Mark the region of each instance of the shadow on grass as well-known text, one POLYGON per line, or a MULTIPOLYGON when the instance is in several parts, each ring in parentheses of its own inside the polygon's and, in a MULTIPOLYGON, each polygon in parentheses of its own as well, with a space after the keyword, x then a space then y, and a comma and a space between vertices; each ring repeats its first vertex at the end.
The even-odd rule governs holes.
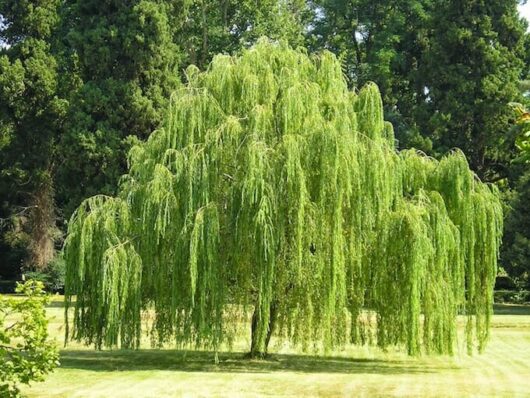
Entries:
POLYGON ((46 306, 46 308, 64 308, 64 301, 62 300, 55 300, 57 299, 50 301, 46 306))
POLYGON ((269 358, 262 360, 248 360, 243 353, 219 353, 219 365, 214 364, 214 353, 205 351, 155 350, 144 350, 88 351, 82 350, 74 351, 66 350, 61 353, 61 367, 66 368, 108 372, 113 371, 169 370, 185 372, 265 373, 278 372, 323 373, 363 374, 399 374, 430 373, 434 372, 424 365, 403 361, 361 359, 354 359, 339 357, 325 357, 302 355, 272 354, 269 358))
POLYGON ((493 309, 495 315, 530 315, 530 305, 505 304, 494 304, 493 309))

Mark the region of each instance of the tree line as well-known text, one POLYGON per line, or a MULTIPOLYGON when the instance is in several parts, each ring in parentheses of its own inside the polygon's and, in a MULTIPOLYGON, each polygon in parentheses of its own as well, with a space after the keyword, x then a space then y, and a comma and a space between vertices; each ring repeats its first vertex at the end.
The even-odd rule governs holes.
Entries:
POLYGON ((524 103, 530 53, 526 22, 518 15, 516 0, 497 2, 486 1, 410 0, 405 1, 327 0, 317 1, 283 0, 250 1, 140 0, 129 1, 61 0, 33 1, 0 0, 0 274, 10 279, 27 270, 45 270, 53 264, 61 248, 67 221, 83 199, 96 194, 115 195, 118 180, 127 168, 127 152, 134 145, 147 139, 165 118, 171 96, 179 95, 190 64, 204 70, 216 53, 234 54, 254 44, 261 35, 315 52, 326 49, 336 54, 352 88, 373 81, 381 88, 386 119, 393 123, 399 149, 414 147, 437 159, 457 146, 465 153, 474 172, 484 181, 496 183, 506 195, 506 209, 511 209, 506 226, 501 265, 514 276, 524 279, 528 272, 530 232, 527 212, 522 211, 528 191, 529 170, 518 154, 511 101, 524 103))

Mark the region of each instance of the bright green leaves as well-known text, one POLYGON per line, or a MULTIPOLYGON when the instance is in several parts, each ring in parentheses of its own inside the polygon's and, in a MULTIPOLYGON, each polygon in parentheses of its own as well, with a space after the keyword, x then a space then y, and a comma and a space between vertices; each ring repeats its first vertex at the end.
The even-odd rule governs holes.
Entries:
MULTIPOLYGON (((369 83, 361 89, 359 93, 358 98, 355 104, 358 117, 359 131, 375 141, 378 141, 383 135, 385 127, 384 122, 384 114, 382 100, 377 86, 373 83, 369 83)), ((392 141, 390 145, 394 144, 392 141)))
POLYGON ((423 219, 424 208, 421 202, 417 203, 404 200, 395 211, 391 213, 385 223, 383 229, 378 235, 379 242, 377 250, 378 257, 372 263, 375 269, 374 293, 374 303, 377 315, 377 342, 379 346, 384 347, 396 344, 405 344, 410 355, 417 355, 420 351, 420 325, 422 290, 429 260, 432 256, 429 238, 429 230, 423 219))
POLYGON ((40 282, 29 281, 17 286, 16 292, 25 296, 21 297, 0 297, 0 364, 0 396, 5 397, 20 397, 19 384, 28 384, 32 381, 41 381, 47 373, 51 372, 58 364, 58 353, 55 344, 48 339, 47 322, 44 305, 49 301, 44 292, 44 285, 40 282))
POLYGON ((188 69, 188 85, 173 96, 165 124, 144 143, 132 148, 129 155, 129 174, 123 177, 118 199, 95 197, 85 202, 71 220, 65 253, 68 265, 67 296, 77 295, 74 336, 96 344, 137 346, 141 311, 151 313, 147 326, 156 345, 169 341, 217 349, 234 336, 228 316, 254 306, 252 353, 265 353, 272 333, 304 347, 328 351, 349 342, 404 346, 412 356, 422 352, 451 354, 456 346, 456 315, 463 310, 477 326, 469 329, 470 342, 475 331, 481 349, 487 337, 491 298, 502 219, 497 195, 475 178, 461 152, 453 152, 439 162, 410 150, 399 155, 395 150, 392 125, 384 121, 381 98, 377 87, 371 83, 356 95, 348 90, 338 61, 327 52, 315 59, 285 46, 262 41, 239 57, 217 56, 206 73, 188 69), (117 323, 116 315, 125 310, 131 315, 117 323))
POLYGON ((528 162, 530 159, 530 113, 522 104, 518 103, 510 103, 510 105, 513 110, 516 117, 517 133, 516 144, 517 148, 521 151, 521 153, 517 160, 524 162, 528 162))
MULTIPOLYGON (((140 289, 142 276, 141 260, 136 251, 132 241, 134 237, 128 235, 133 223, 127 203, 120 199, 101 196, 96 196, 83 202, 72 217, 65 248, 65 257, 69 263, 74 263, 76 267, 67 267, 66 278, 68 285, 65 292, 67 296, 65 312, 72 306, 72 293, 76 293, 75 310, 83 309, 83 327, 76 323, 73 334, 79 339, 84 339, 98 347, 115 345, 119 343, 126 347, 137 346, 140 336, 140 289)), ((67 336, 69 332, 68 324, 66 330, 67 336)))

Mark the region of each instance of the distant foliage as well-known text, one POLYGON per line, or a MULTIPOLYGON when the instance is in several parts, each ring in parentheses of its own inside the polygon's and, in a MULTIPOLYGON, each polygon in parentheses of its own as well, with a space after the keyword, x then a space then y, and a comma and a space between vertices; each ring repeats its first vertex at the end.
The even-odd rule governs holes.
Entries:
POLYGON ((239 52, 242 48, 247 48, 256 42, 258 38, 265 35, 272 40, 284 40, 293 46, 304 45, 306 28, 312 20, 312 15, 309 11, 309 2, 302 0, 211 0, 207 1, 195 0, 186 0, 184 4, 186 8, 181 30, 177 33, 176 42, 181 44, 186 55, 181 66, 187 66, 193 64, 201 68, 206 67, 215 55, 219 53, 232 54, 239 52))
POLYGON ((525 66, 526 48, 528 39, 526 22, 520 17, 517 7, 521 1, 511 0, 492 3, 472 0, 452 1, 435 1, 430 21, 429 44, 422 58, 422 66, 418 71, 417 85, 428 92, 425 100, 417 104, 416 114, 419 118, 424 134, 429 134, 438 153, 457 147, 464 151, 473 170, 485 181, 494 182, 513 177, 509 167, 514 155, 508 133, 511 127, 511 113, 507 103, 521 100, 519 82, 529 68, 525 66))
POLYGON ((513 178, 510 162, 513 158, 512 143, 506 133, 510 128, 510 112, 506 104, 512 101, 521 101, 520 82, 528 73, 528 42, 527 23, 518 12, 519 0, 507 0, 495 2, 468 0, 453 1, 441 0, 312 0, 310 3, 315 10, 315 17, 309 25, 308 43, 316 50, 326 48, 338 55, 344 63, 345 70, 352 82, 361 85, 370 80, 378 83, 384 100, 386 117, 394 124, 400 148, 414 147, 439 157, 456 146, 464 152, 473 170, 485 181, 491 182, 513 178))
POLYGON ((65 68, 74 84, 69 95, 70 105, 65 134, 61 137, 59 157, 63 160, 56 174, 57 185, 62 189, 57 192, 58 200, 68 217, 84 198, 100 192, 113 192, 120 175, 124 173, 129 136, 145 139, 160 123, 169 95, 180 83, 178 67, 182 54, 174 39, 175 30, 185 18, 183 1, 136 0, 126 1, 75 0, 64 3, 61 29, 64 37, 65 68))
POLYGON ((506 214, 505 230, 501 254, 501 263, 511 277, 517 282, 518 287, 526 289, 530 288, 530 235, 530 224, 528 216, 528 205, 530 198, 530 171, 529 167, 530 159, 530 112, 521 103, 511 103, 516 119, 515 133, 517 134, 516 144, 518 151, 516 162, 523 170, 520 177, 515 183, 514 189, 506 198, 508 210, 506 214))
POLYGON ((62 292, 64 288, 65 268, 65 263, 63 258, 62 253, 58 253, 58 254, 50 263, 47 267, 40 271, 32 271, 24 273, 25 278, 28 279, 41 281, 44 285, 46 292, 62 292))
POLYGON ((55 245, 61 235, 56 225, 56 212, 54 200, 54 182, 53 175, 56 163, 57 142, 61 134, 68 103, 58 93, 61 84, 60 64, 53 44, 54 34, 60 21, 59 12, 61 0, 33 1, 0 0, 0 199, 0 262, 6 276, 16 273, 18 269, 5 273, 13 264, 22 265, 28 270, 42 270, 54 259, 55 245))
POLYGON ((366 82, 373 81, 379 86, 384 103, 386 117, 393 123, 400 148, 416 148, 426 152, 433 152, 432 142, 427 131, 421 131, 424 115, 418 112, 419 106, 426 100, 425 85, 422 68, 424 54, 429 47, 430 19, 440 0, 387 0, 383 1, 363 0, 313 0, 309 3, 314 8, 315 16, 309 27, 308 43, 312 49, 319 51, 325 48, 339 56, 343 63, 344 70, 351 82, 358 86, 363 86, 366 82))
POLYGON ((528 205, 530 198, 530 170, 525 172, 519 180, 516 187, 516 191, 510 198, 508 203, 509 207, 509 212, 507 212, 505 234, 503 241, 502 252, 502 265, 515 280, 520 288, 530 289, 530 263, 528 259, 530 255, 530 225, 528 217, 528 205))
POLYGON ((54 343, 48 340, 47 321, 44 306, 48 300, 44 292, 42 282, 29 281, 24 284, 18 284, 16 293, 24 294, 24 298, 14 297, 0 297, 0 397, 16 397, 20 396, 19 388, 20 384, 28 384, 32 381, 42 381, 45 375, 54 369, 58 364, 58 353, 54 343))
POLYGON ((522 104, 518 103, 510 103, 516 117, 517 134, 516 145, 520 152, 520 157, 516 160, 526 163, 530 163, 530 112, 522 104))
POLYGON ((461 151, 453 151, 439 162, 414 151, 396 152, 392 125, 384 120, 379 88, 369 83, 357 93, 348 90, 339 61, 328 51, 313 59, 303 52, 262 41, 238 57, 217 56, 204 74, 192 66, 187 69, 188 84, 173 96, 166 121, 145 143, 133 147, 129 154, 129 173, 122 177, 117 197, 96 196, 84 201, 71 218, 65 247, 66 273, 66 307, 75 306, 74 327, 67 335, 97 346, 137 347, 140 343, 143 310, 155 311, 150 333, 155 343, 169 342, 217 349, 233 337, 229 319, 237 304, 254 308, 251 353, 265 353, 272 332, 304 349, 330 350, 350 342, 405 347, 409 354, 429 353, 452 354, 456 344, 456 315, 461 312, 468 316, 467 339, 470 352, 475 342, 482 351, 487 340, 503 215, 496 190, 478 181, 461 151))

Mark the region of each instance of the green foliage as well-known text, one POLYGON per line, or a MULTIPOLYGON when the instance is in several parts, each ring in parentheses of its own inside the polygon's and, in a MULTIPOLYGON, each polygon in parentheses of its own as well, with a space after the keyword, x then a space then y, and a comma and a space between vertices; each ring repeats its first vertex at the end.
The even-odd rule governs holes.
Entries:
POLYGON ((0 0, 0 197, 0 262, 8 265, 1 270, 3 276, 13 278, 26 271, 42 271, 54 256, 56 246, 62 237, 55 225, 63 226, 63 217, 68 218, 83 199, 97 193, 114 194, 119 176, 126 172, 126 153, 137 138, 144 139, 161 124, 170 94, 179 86, 184 67, 192 63, 204 66, 219 52, 232 53, 249 46, 262 34, 297 45, 303 42, 304 25, 308 15, 304 1, 197 1, 137 0, 129 2, 103 1, 28 1, 0 0))
POLYGON ((56 178, 59 186, 58 197, 68 217, 83 199, 98 192, 112 193, 120 175, 124 173, 128 143, 127 137, 131 135, 145 139, 160 123, 170 94, 180 83, 178 68, 183 54, 173 38, 181 24, 185 9, 183 2, 138 0, 127 2, 81 0, 68 2, 64 8, 61 28, 66 70, 72 83, 71 104, 66 125, 68 133, 61 138, 60 155, 63 161, 56 178))
POLYGON ((522 104, 516 103, 511 104, 516 116, 516 122, 515 131, 517 135, 516 144, 520 155, 516 157, 516 161, 520 166, 524 168, 513 190, 506 194, 507 212, 506 221, 505 236, 503 241, 501 261, 504 267, 509 273, 518 283, 521 287, 526 288, 530 287, 530 264, 528 260, 530 257, 530 228, 527 209, 530 198, 530 173, 527 167, 530 160, 530 115, 527 110, 522 104))
POLYGON ((302 45, 304 41, 304 30, 311 17, 306 2, 299 0, 265 0, 257 2, 252 0, 189 0, 186 19, 177 35, 177 42, 182 43, 186 53, 185 65, 195 64, 201 68, 206 67, 213 57, 219 53, 232 54, 238 52, 243 47, 248 47, 256 42, 259 37, 267 36, 273 40, 284 40, 295 46, 302 45))
POLYGON ((517 148, 520 152, 520 156, 518 156, 517 161, 524 163, 530 163, 530 114, 526 108, 522 104, 518 103, 510 103, 516 117, 516 144, 517 148))
POLYGON ((146 140, 129 151, 129 173, 122 177, 117 197, 97 196, 85 200, 70 219, 65 247, 66 273, 66 310, 74 305, 74 329, 66 335, 99 346, 138 347, 143 311, 154 311, 148 324, 154 344, 173 341, 180 345, 210 346, 216 349, 234 336, 226 317, 240 307, 254 306, 252 353, 266 353, 270 332, 301 346, 326 351, 349 342, 404 346, 411 355, 427 352, 452 354, 456 340, 456 315, 463 311, 469 318, 467 333, 470 351, 475 339, 481 351, 487 340, 503 214, 496 190, 477 180, 461 151, 455 151, 438 161, 412 151, 397 153, 391 125, 383 120, 383 106, 377 86, 369 83, 356 94, 348 90, 339 61, 328 51, 317 57, 263 40, 238 57, 216 56, 204 74, 192 66, 187 69, 188 84, 172 96, 165 123, 146 140))
POLYGON ((508 290, 494 290, 494 298, 496 303, 522 304, 526 304, 530 303, 530 291, 526 290, 515 290, 512 289, 508 290))
MULTIPOLYGON (((0 29, 0 39, 5 45, 0 50, 0 195, 3 199, 0 205, 0 219, 7 219, 11 222, 0 224, 1 243, 16 252, 18 247, 25 246, 18 261, 33 270, 45 267, 53 257, 57 231, 55 219, 53 176, 56 146, 68 104, 58 96, 59 84, 59 64, 51 45, 54 31, 59 19, 58 14, 59 0, 45 1, 24 1, 2 0, 0 4, 0 14, 3 19, 0 29)), ((16 261, 8 256, 4 261, 16 261)))
POLYGON ((507 200, 509 208, 507 212, 505 234, 503 242, 501 262, 503 266, 511 277, 512 276, 523 287, 530 288, 530 265, 528 259, 530 255, 530 226, 528 216, 528 205, 530 198, 530 172, 526 171, 521 177, 512 196, 507 200))
POLYGON ((423 56, 422 84, 428 91, 428 101, 421 105, 422 113, 426 116, 422 125, 423 130, 430 133, 437 150, 443 152, 454 147, 462 149, 468 158, 472 168, 482 179, 492 182, 509 177, 508 166, 514 155, 507 134, 511 125, 511 112, 507 104, 520 99, 519 82, 524 73, 525 41, 526 24, 520 20, 517 8, 519 2, 515 0, 506 1, 490 4, 485 1, 466 0, 458 2, 440 1, 431 18, 432 33, 429 48, 423 56))
POLYGON ((32 381, 42 381, 45 375, 54 369, 58 364, 58 353, 54 343, 48 340, 47 321, 44 305, 49 301, 43 290, 44 286, 41 282, 29 281, 23 284, 18 284, 16 292, 24 295, 24 297, 0 297, 0 364, 0 396, 5 397, 19 397, 19 384, 28 384, 32 381))
POLYGON ((275 39, 284 39, 296 44, 303 43, 304 3, 299 0, 280 1, 272 0, 263 1, 141 0, 120 3, 112 1, 78 0, 65 4, 61 29, 65 37, 64 52, 67 59, 67 70, 73 85, 70 112, 67 124, 68 131, 61 143, 61 156, 65 158, 58 174, 58 198, 68 218, 83 199, 98 193, 114 194, 119 177, 126 172, 126 155, 133 141, 130 136, 146 139, 162 122, 170 94, 180 86, 183 69, 190 64, 206 66, 217 52, 234 53, 256 41, 257 37, 266 34, 275 39))
MULTIPOLYGON (((485 1, 411 0, 316 0, 311 2, 315 13, 314 23, 310 27, 309 41, 313 49, 328 48, 343 60, 343 68, 353 84, 360 85, 371 79, 380 87, 385 107, 385 117, 393 124, 399 148, 415 148, 437 158, 455 148, 461 149, 469 160, 471 168, 484 182, 500 182, 502 189, 516 189, 523 165, 513 161, 530 159, 528 145, 527 121, 521 120, 516 128, 512 127, 513 115, 507 103, 524 101, 521 94, 527 92, 528 84, 529 36, 526 23, 516 9, 520 1, 512 0, 494 3, 485 1)), ((519 233, 519 264, 526 263, 523 236, 519 233)), ((508 229, 515 223, 507 222, 506 238, 517 233, 508 229)), ((524 213, 513 213, 513 219, 524 218, 524 213)))
POLYGON ((42 282, 48 292, 59 292, 64 289, 65 269, 65 264, 64 259, 61 252, 55 256, 55 257, 48 265, 47 267, 39 271, 34 271, 26 272, 24 275, 27 280, 34 280, 42 282))
POLYGON ((315 17, 310 26, 309 45, 316 50, 326 48, 336 54, 342 61, 347 76, 354 85, 361 86, 372 80, 379 86, 385 106, 385 114, 395 127, 400 149, 413 147, 428 152, 432 152, 432 143, 419 123, 422 115, 416 109, 426 98, 420 70, 423 56, 429 45, 429 22, 437 0, 315 0, 311 2, 315 17))
POLYGON ((401 149, 414 147, 437 157, 456 147, 461 149, 469 159, 471 167, 483 180, 491 182, 510 177, 510 162, 514 155, 509 135, 510 119, 509 101, 520 101, 519 81, 526 76, 525 62, 528 58, 528 36, 525 22, 520 18, 517 8, 519 1, 509 0, 492 4, 486 1, 410 0, 317 0, 312 2, 316 17, 311 27, 310 43, 315 50, 324 47, 332 51, 343 60, 346 73, 353 83, 360 85, 371 79, 380 87, 385 105, 385 115, 394 124, 401 149))

